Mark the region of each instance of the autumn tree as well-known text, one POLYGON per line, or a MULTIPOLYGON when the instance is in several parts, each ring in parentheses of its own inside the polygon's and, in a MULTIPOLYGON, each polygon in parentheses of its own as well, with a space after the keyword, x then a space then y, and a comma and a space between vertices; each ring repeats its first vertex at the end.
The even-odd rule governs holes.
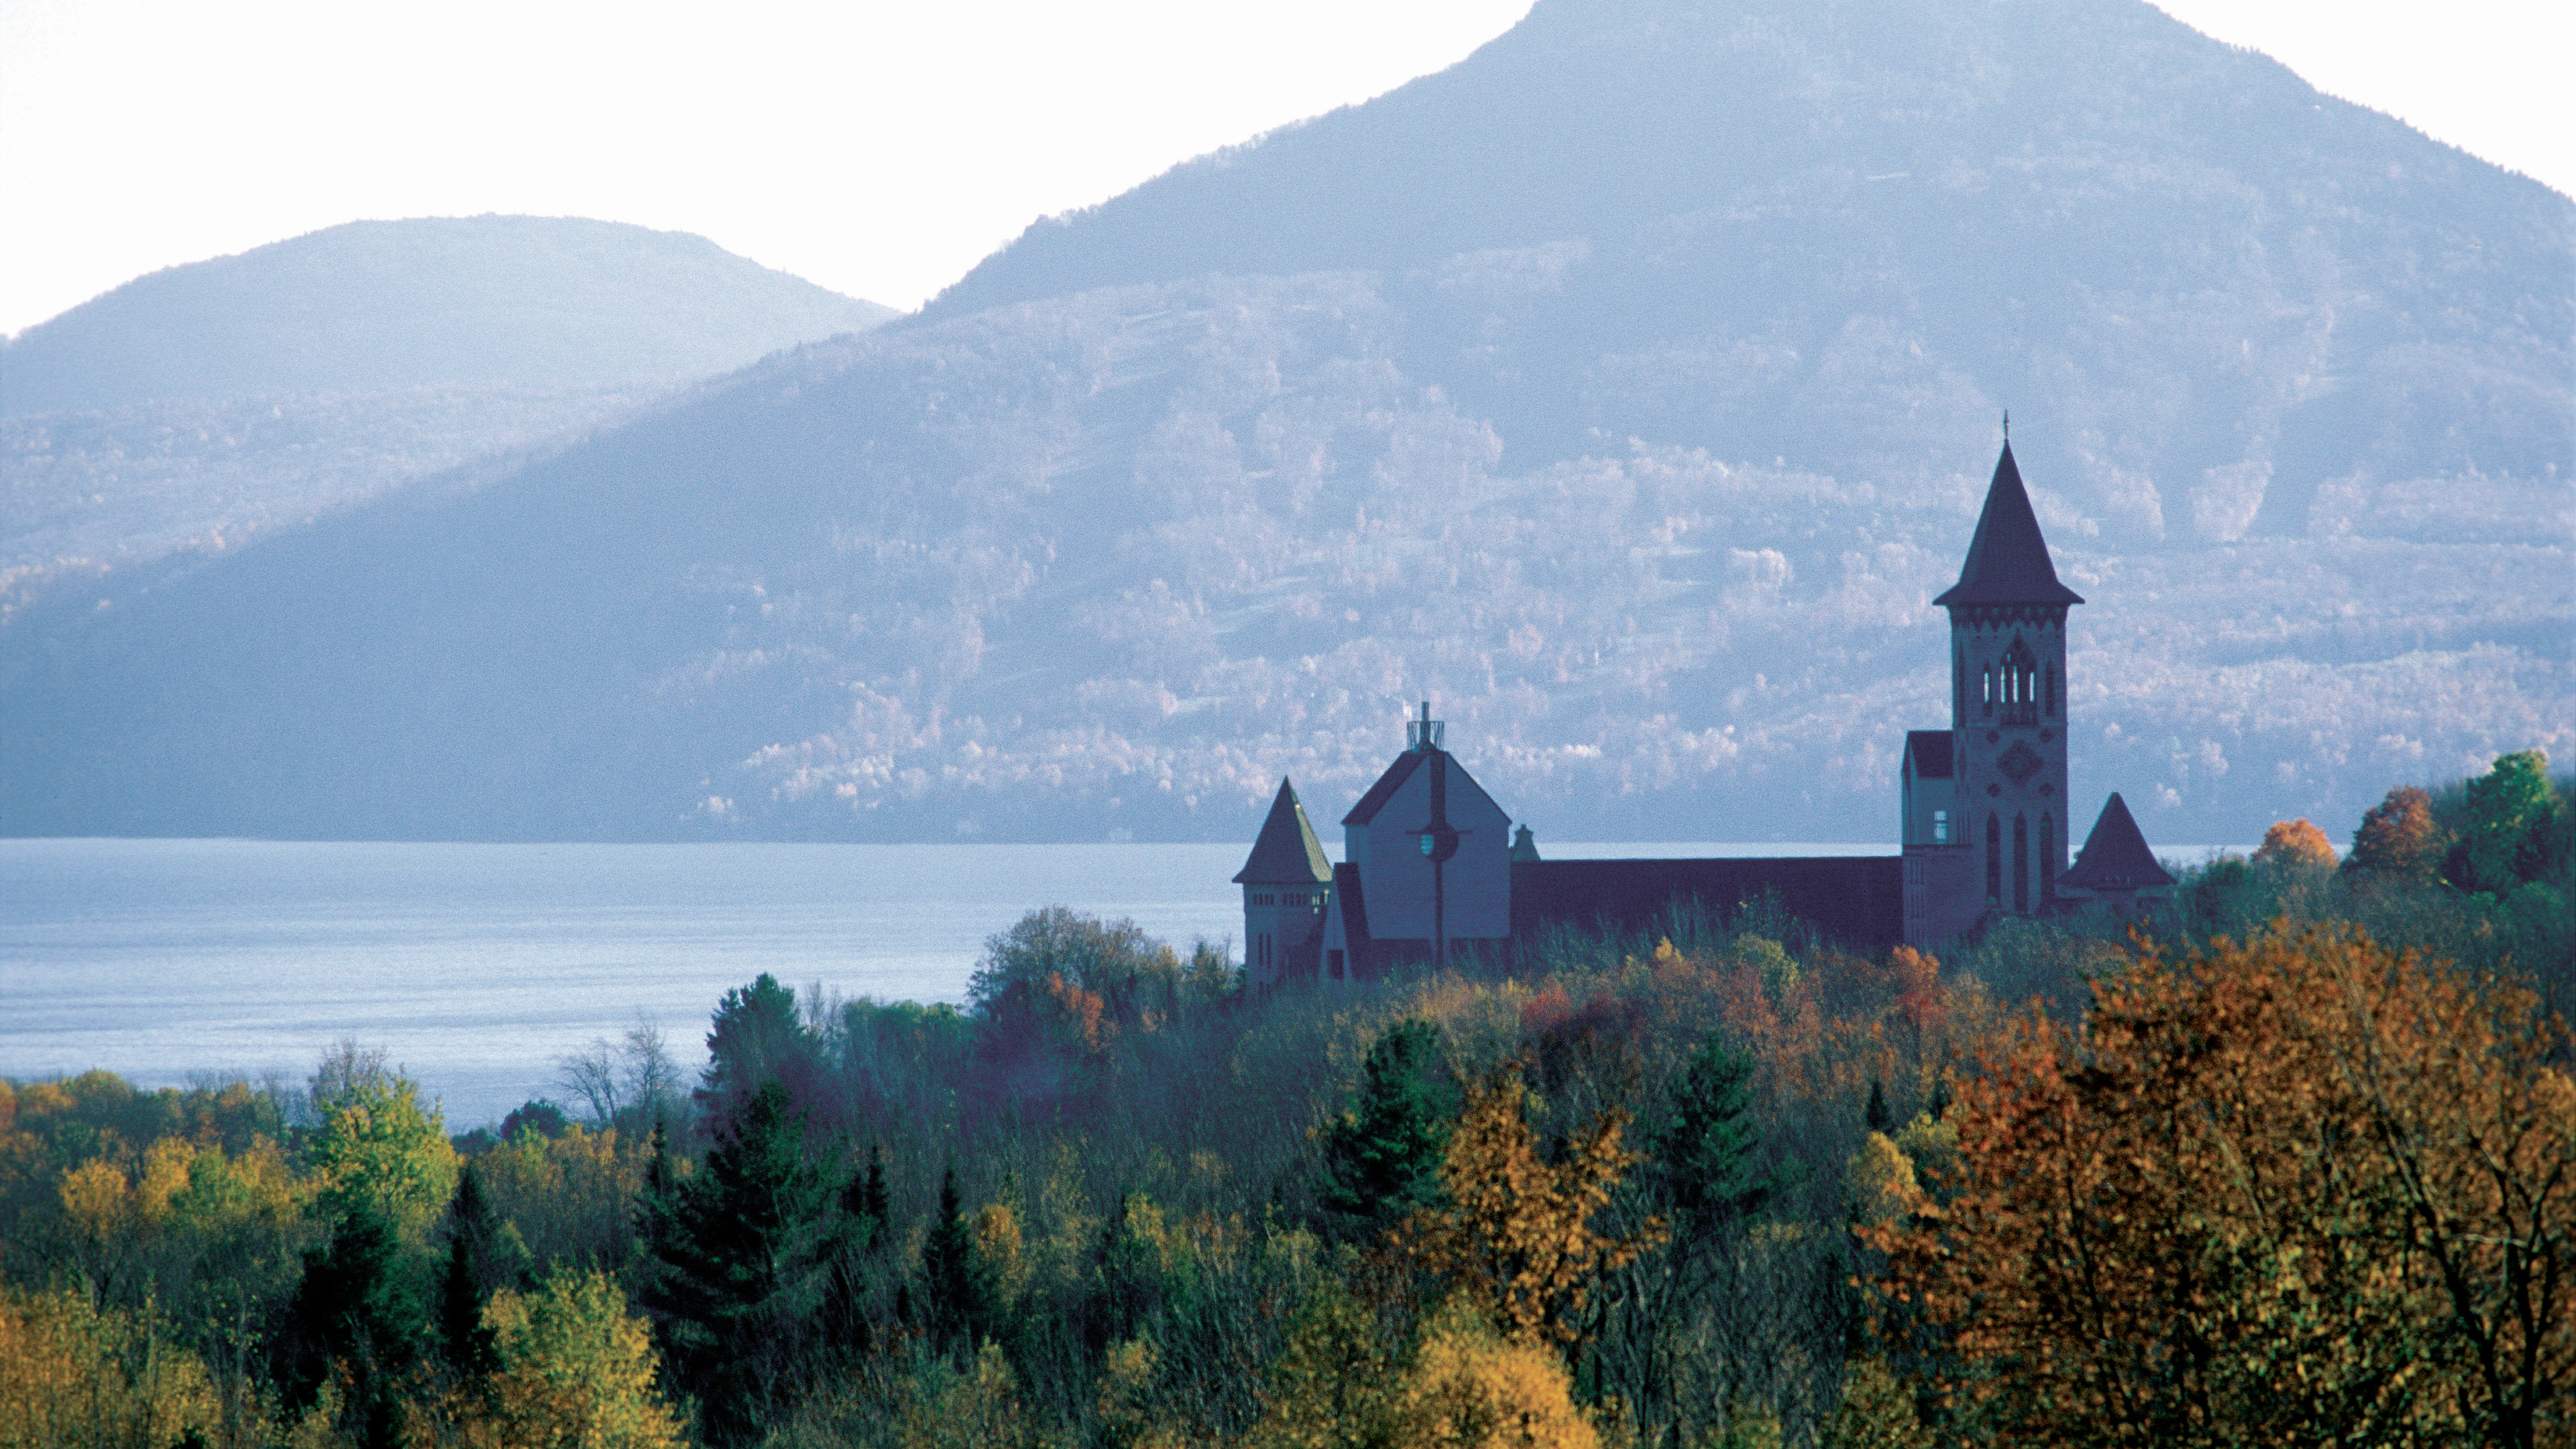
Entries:
POLYGON ((2336 856, 2325 833, 2305 817, 2277 822, 2267 828, 2262 842, 2253 855, 2255 863, 2330 870, 2336 863, 2336 856))
POLYGON ((2347 872, 2372 872, 2403 879, 2429 879, 2440 864, 2446 843, 2433 815, 2428 791, 2412 785, 2392 788, 2380 804, 2366 811, 2354 835, 2352 846, 2342 865, 2347 872))
POLYGON ((1400 1228, 1399 1241, 1423 1268, 1448 1281, 1511 1342, 1572 1342, 1580 1336, 1580 1322, 1600 1275, 1624 1266, 1665 1235, 1660 1218, 1625 1238, 1604 1234, 1594 1226, 1625 1171, 1639 1159, 1622 1144, 1626 1112, 1612 1106, 1570 1137, 1558 1162, 1542 1159, 1527 1115, 1530 1095, 1518 1066, 1505 1066, 1470 1088, 1439 1175, 1448 1202, 1418 1211, 1400 1228))
POLYGON ((1864 1235, 1892 1255, 1884 1284, 1895 1310, 1946 1336, 1952 1390, 2013 1442, 2115 1444, 2565 1442, 2576 1385, 2576 1092, 2564 1069, 2572 1044, 2564 1021, 2540 1016, 2529 993, 2384 949, 2355 931, 2313 931, 2225 942, 2178 960, 2149 948, 2125 971, 2100 978, 2080 1030, 2025 1021, 1963 1086, 1945 1121, 1957 1127, 1954 1195, 1864 1235))

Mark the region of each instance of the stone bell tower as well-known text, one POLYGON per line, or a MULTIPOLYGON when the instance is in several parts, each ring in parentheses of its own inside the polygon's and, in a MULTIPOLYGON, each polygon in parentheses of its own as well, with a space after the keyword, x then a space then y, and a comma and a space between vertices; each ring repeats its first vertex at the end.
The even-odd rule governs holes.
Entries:
POLYGON ((1954 937, 1994 914, 2040 915, 2054 906, 2068 846, 2065 624, 2068 608, 2084 600, 2058 581, 2008 440, 2000 457, 1957 584, 1932 600, 1951 616, 1952 728, 1909 733, 1901 771, 1906 941, 1921 948, 1954 937))
POLYGON ((2001 453, 1958 583, 1932 601, 1949 610, 1952 625, 1954 767, 1961 840, 1974 861, 1978 899, 1985 909, 2031 915, 2051 908, 2068 849, 2065 625, 2068 608, 2084 600, 2059 581, 2008 442, 2001 453))

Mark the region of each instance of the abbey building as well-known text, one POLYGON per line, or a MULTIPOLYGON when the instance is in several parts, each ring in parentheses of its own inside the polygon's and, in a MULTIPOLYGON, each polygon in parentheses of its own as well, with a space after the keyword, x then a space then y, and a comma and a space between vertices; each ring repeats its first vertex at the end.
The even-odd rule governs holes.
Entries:
POLYGON ((1936 947, 2004 916, 2037 916, 2094 906, 2122 915, 2152 908, 2173 886, 2116 792, 2101 808, 2069 868, 2067 617, 2084 599, 2059 581, 2008 441, 2001 453, 1957 583, 1932 601, 1950 614, 1950 726, 1906 733, 1899 769, 1898 853, 1839 857, 1548 861, 1453 754, 1425 703, 1402 752, 1343 818, 1343 861, 1331 862, 1291 783, 1283 781, 1243 871, 1246 972, 1258 984, 1304 975, 1349 980, 1407 958, 1445 959, 1460 944, 1501 952, 1552 927, 1638 926, 1687 901, 1723 909, 1763 896, 1851 948, 1936 947))

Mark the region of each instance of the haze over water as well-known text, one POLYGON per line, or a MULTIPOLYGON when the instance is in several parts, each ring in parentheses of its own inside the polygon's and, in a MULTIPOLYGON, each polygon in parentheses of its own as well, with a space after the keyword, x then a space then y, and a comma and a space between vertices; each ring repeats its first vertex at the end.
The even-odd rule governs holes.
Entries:
MULTIPOLYGON (((1241 843, 915 846, 831 844, 543 845, 0 839, 0 1074, 24 1080, 105 1067, 145 1086, 178 1085, 211 1073, 275 1074, 300 1083, 326 1045, 345 1036, 385 1049, 445 1105, 451 1131, 494 1120, 531 1095, 554 1095, 555 1058, 644 1020, 658 1024, 684 1066, 702 1065, 706 1022, 720 994, 767 971, 799 989, 816 983, 843 996, 959 1002, 985 939, 1042 904, 1128 918, 1184 951, 1196 939, 1239 936, 1241 843)), ((1557 857, 1882 853, 1883 845, 1540 843, 1557 857)))

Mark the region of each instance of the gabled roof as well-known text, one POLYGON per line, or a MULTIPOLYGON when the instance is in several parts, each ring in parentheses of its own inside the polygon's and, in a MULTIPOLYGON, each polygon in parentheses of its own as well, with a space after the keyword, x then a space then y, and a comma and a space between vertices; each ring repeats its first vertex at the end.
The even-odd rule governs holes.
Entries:
POLYGON ((2112 793, 2087 838, 2076 864, 2059 879, 2060 886, 2091 890, 2131 890, 2175 884, 2175 879, 2158 864, 2119 793, 2112 793))
POLYGON ((1235 883, 1311 885, 1330 881, 1333 869, 1290 781, 1285 776, 1244 867, 1234 878, 1235 883))
POLYGON ((1427 750, 1408 749, 1396 759, 1344 817, 1341 824, 1367 826, 1428 756, 1427 750))
POLYGON ((1931 601, 1941 607, 2014 604, 2069 605, 2085 601, 2059 581, 2008 442, 2000 456, 1958 583, 1931 601))
POLYGON ((1954 736, 1948 730, 1915 730, 1907 733, 1905 750, 1912 761, 1915 777, 1925 779, 1947 779, 1952 777, 1954 736))

